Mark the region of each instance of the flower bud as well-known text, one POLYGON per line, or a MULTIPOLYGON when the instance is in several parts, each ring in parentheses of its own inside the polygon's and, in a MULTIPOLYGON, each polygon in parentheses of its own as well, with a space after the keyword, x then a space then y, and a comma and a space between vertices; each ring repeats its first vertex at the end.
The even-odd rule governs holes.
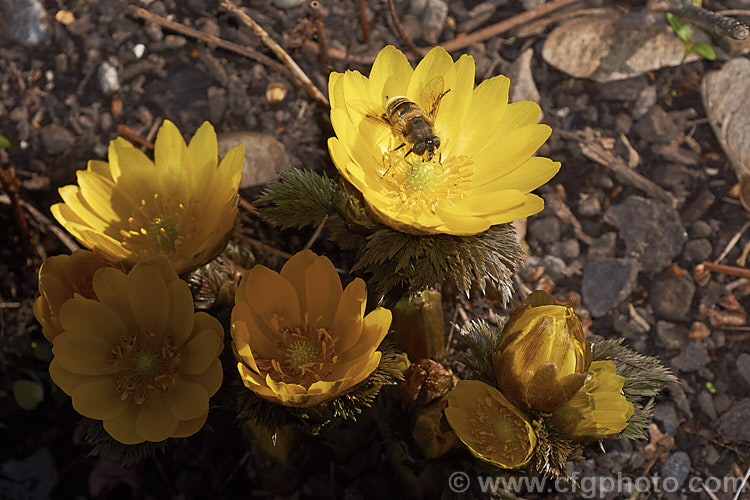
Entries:
POLYGON ((610 360, 592 362, 589 371, 589 376, 584 385, 573 397, 552 413, 551 420, 557 429, 566 437, 576 442, 585 443, 602 439, 622 431, 634 413, 634 407, 625 397, 622 393, 625 377, 617 374, 616 364, 610 360))
POLYGON ((553 411, 574 395, 585 382, 587 370, 591 361, 591 349, 586 341, 579 321, 571 307, 556 304, 553 297, 545 292, 537 291, 528 296, 525 304, 514 311, 503 329, 498 347, 493 355, 493 366, 498 386, 503 394, 512 402, 520 407, 549 412, 553 411))

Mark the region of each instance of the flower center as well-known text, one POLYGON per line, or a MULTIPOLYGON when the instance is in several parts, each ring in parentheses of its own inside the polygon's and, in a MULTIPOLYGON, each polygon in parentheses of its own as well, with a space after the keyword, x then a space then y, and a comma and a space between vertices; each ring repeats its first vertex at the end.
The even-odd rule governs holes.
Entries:
POLYGON ((498 457, 506 464, 519 464, 524 461, 531 446, 525 421, 509 408, 493 398, 487 396, 478 400, 475 415, 471 420, 472 433, 482 454, 498 457))
POLYGON ((268 358, 260 354, 255 359, 257 367, 261 372, 268 373, 275 381, 298 384, 308 387, 316 381, 324 380, 333 372, 333 368, 338 360, 335 347, 336 341, 325 328, 318 327, 306 317, 302 325, 294 326, 286 324, 279 316, 274 316, 269 322, 277 333, 274 352, 268 358))
POLYGON ((119 230, 122 245, 136 256, 139 261, 162 254, 172 257, 179 257, 185 241, 193 240, 198 228, 196 221, 200 220, 200 212, 196 203, 192 200, 186 204, 173 197, 166 197, 155 194, 151 200, 142 199, 139 205, 128 219, 126 227, 119 230))
POLYGON ((408 151, 406 146, 396 150, 391 137, 391 143, 383 156, 383 167, 380 173, 387 186, 388 195, 401 201, 404 212, 418 213, 428 211, 434 215, 439 204, 444 203, 452 204, 462 198, 472 175, 471 161, 465 156, 442 158, 437 154, 429 162, 414 154, 406 155, 408 151))
POLYGON ((137 404, 141 404, 147 400, 150 394, 157 392, 165 392, 175 385, 180 359, 177 348, 172 345, 170 338, 150 333, 139 333, 135 335, 121 338, 121 342, 110 352, 110 362, 115 370, 115 383, 123 401, 131 397, 137 404))

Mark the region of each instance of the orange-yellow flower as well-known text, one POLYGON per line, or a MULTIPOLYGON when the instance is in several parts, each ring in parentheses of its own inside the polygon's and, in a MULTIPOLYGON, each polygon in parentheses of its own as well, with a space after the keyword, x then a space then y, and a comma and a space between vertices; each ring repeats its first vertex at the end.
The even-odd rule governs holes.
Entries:
POLYGON ((496 389, 478 380, 461 380, 448 395, 448 406, 444 411, 449 423, 458 437, 469 449, 474 456, 501 468, 518 469, 528 462, 536 446, 537 438, 527 417, 496 389))
POLYGON ((229 151, 222 161, 218 163, 217 137, 212 126, 205 121, 187 145, 173 122, 165 121, 158 132, 154 150, 154 161, 121 137, 116 139, 109 145, 109 162, 90 160, 86 171, 77 171, 77 185, 64 186, 59 191, 64 202, 52 206, 51 210, 56 219, 85 246, 112 261, 131 265, 161 255, 167 256, 179 275, 189 272, 211 259, 223 249, 233 228, 237 211, 237 194, 244 157, 244 147, 239 146, 229 151))
POLYGON ((342 176, 360 192, 373 215, 382 222, 398 230, 414 234, 434 234, 473 235, 487 230, 490 226, 524 218, 543 210, 543 200, 529 192, 545 183, 557 173, 561 164, 546 158, 532 156, 551 134, 551 127, 537 124, 540 107, 529 100, 508 104, 509 79, 504 76, 490 78, 474 88, 475 71, 473 57, 465 55, 454 61, 442 47, 433 48, 413 70, 403 53, 388 45, 378 54, 368 78, 356 71, 330 74, 329 85, 332 124, 336 135, 327 142, 332 158, 342 176), (433 131, 441 144, 432 154, 419 155, 419 148, 410 142, 408 131, 392 120, 390 126, 381 119, 389 100, 399 96, 411 99, 421 111, 434 119, 433 131))
POLYGON ((53 341, 53 359, 50 365, 51 379, 72 399, 73 407, 83 416, 103 421, 104 429, 116 440, 125 444, 136 444, 146 441, 158 442, 171 437, 187 437, 197 432, 204 425, 208 412, 208 401, 221 385, 223 374, 218 356, 223 347, 223 329, 219 321, 204 312, 194 313, 193 301, 188 285, 178 277, 166 258, 160 257, 150 263, 138 263, 127 275, 114 268, 106 267, 94 272, 93 284, 96 300, 77 296, 62 304, 59 317, 63 330, 53 341))
POLYGON ((47 258, 39 269, 39 289, 40 295, 33 304, 33 311, 36 318, 42 326, 42 331, 46 339, 52 342, 57 335, 62 332, 59 316, 61 304, 77 295, 87 298, 95 298, 92 286, 93 274, 99 269, 108 265, 105 261, 90 251, 84 250, 76 250, 70 255, 60 255, 47 258))
POLYGON ((391 321, 391 311, 380 307, 365 316, 367 293, 364 281, 358 278, 343 289, 337 272, 329 259, 305 249, 291 258, 283 267, 280 274, 258 264, 244 276, 238 287, 232 319, 233 348, 244 384, 261 398, 287 406, 308 407, 320 404, 347 393, 371 374, 379 365, 381 353, 377 348, 388 331, 391 321))
POLYGON ((516 309, 504 326, 497 349, 493 354, 493 366, 498 386, 505 396, 519 407, 551 412, 574 395, 584 383, 591 358, 591 349, 586 341, 579 321, 572 307, 557 305, 553 297, 542 291, 535 291, 526 300, 526 304, 516 309))
POLYGON ((584 443, 602 439, 622 431, 634 413, 634 406, 624 397, 623 388, 625 377, 618 375, 615 363, 610 360, 592 362, 588 372, 589 376, 584 385, 570 400, 566 402, 551 415, 551 421, 564 436, 575 441, 584 443))

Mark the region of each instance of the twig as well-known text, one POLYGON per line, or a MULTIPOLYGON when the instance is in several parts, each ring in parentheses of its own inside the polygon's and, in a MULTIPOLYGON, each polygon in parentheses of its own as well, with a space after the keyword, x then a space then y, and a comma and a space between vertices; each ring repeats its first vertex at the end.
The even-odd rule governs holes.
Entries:
POLYGON ((81 247, 63 230, 55 224, 47 217, 32 205, 21 199, 21 203, 24 209, 41 225, 48 228, 50 232, 54 234, 71 253, 81 247))
POLYGON ((116 128, 117 134, 133 141, 148 149, 154 149, 154 144, 147 139, 142 137, 140 134, 130 127, 126 125, 122 124, 118 124, 116 128))
POLYGON ((724 16, 703 8, 697 5, 685 2, 682 7, 676 11, 678 16, 691 21, 697 24, 713 28, 721 34, 737 40, 745 40, 750 38, 750 27, 744 23, 730 17, 724 16))
POLYGON ((747 221, 742 227, 732 238, 719 256, 713 263, 718 263, 722 261, 734 247, 737 243, 746 230, 750 227, 750 221, 747 221))
POLYGON ((704 261, 702 264, 707 270, 711 271, 739 277, 750 278, 750 269, 743 268, 713 263, 714 262, 704 261))
POLYGON ((620 181, 639 189, 652 197, 657 198, 665 202, 673 208, 677 206, 677 202, 673 195, 660 187, 650 180, 628 167, 622 159, 616 156, 610 151, 604 148, 597 140, 592 129, 588 127, 582 131, 573 132, 562 130, 556 131, 565 138, 576 140, 582 153, 590 159, 614 172, 620 181))
POLYGON ((369 24, 367 17, 367 12, 364 0, 357 0, 357 3, 359 15, 359 19, 362 32, 362 38, 360 43, 365 44, 369 42, 370 35, 369 24))
POLYGON ((260 216, 260 214, 256 207, 251 203, 246 200, 240 196, 239 199, 239 206, 243 208, 246 211, 256 216, 260 216))
MULTIPOLYGON (((481 42, 488 39, 506 32, 520 25, 525 24, 544 16, 554 11, 575 3, 581 0, 554 0, 534 9, 524 12, 483 29, 453 39, 440 44, 444 49, 450 52, 466 48, 475 43, 481 42)), ((352 62, 360 64, 373 64, 377 53, 372 53, 360 55, 352 55, 338 49, 329 49, 329 55, 332 59, 343 60, 348 59, 352 62)), ((312 41, 306 40, 305 45, 313 50, 320 51, 319 45, 312 41)), ((425 53, 432 47, 418 48, 419 53, 425 53)))
POLYGON ((305 250, 311 248, 314 243, 320 235, 323 229, 328 218, 328 213, 323 219, 316 229, 314 233, 304 247, 305 250))
POLYGON ((424 54, 414 42, 402 26, 396 12, 393 0, 388 0, 389 8, 394 27, 404 46, 407 51, 417 58, 421 58, 424 54))
POLYGON ((282 257, 286 259, 290 259, 293 255, 289 253, 274 247, 258 240, 245 236, 245 240, 250 244, 260 249, 268 252, 282 257))
POLYGON ((20 182, 16 176, 13 168, 6 170, 0 165, 0 183, 10 198, 10 203, 13 209, 18 227, 21 240, 24 246, 27 250, 31 250, 30 240, 27 221, 21 205, 21 199, 19 195, 20 182))
POLYGON ((328 41, 322 14, 321 3, 315 0, 309 4, 313 11, 313 21, 315 26, 315 30, 321 47, 321 51, 319 51, 319 62, 327 77, 330 73, 332 68, 330 63, 330 59, 328 55, 328 41))
POLYGON ((744 490, 747 483, 750 478, 750 467, 748 467, 748 469, 743 478, 742 483, 738 489, 737 490, 734 497, 733 496, 733 500, 738 500, 742 491, 744 490))
POLYGON ((156 136, 157 132, 159 128, 163 122, 163 118, 159 117, 160 118, 155 119, 152 124, 147 134, 145 139, 150 142, 152 142, 156 136))
POLYGON ((543 194, 546 206, 554 213, 557 218, 573 227, 574 233, 578 239, 588 245, 592 244, 594 239, 583 231, 582 225, 569 208, 560 198, 555 192, 551 190, 543 194))
POLYGON ((289 68, 306 91, 316 100, 327 107, 329 106, 328 100, 296 63, 270 36, 263 28, 248 15, 238 7, 227 0, 223 0, 220 5, 236 17, 244 24, 252 29, 265 45, 274 52, 279 59, 289 68))

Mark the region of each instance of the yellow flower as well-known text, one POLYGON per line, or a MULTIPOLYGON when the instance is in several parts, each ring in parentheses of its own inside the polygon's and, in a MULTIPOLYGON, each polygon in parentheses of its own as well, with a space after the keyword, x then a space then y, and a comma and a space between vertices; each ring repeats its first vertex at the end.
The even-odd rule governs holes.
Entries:
POLYGON ((550 126, 536 124, 541 108, 530 100, 508 104, 509 79, 504 76, 490 78, 474 88, 475 67, 472 56, 464 55, 455 62, 443 48, 435 47, 413 70, 403 53, 389 45, 378 54, 368 78, 356 71, 331 73, 329 81, 332 125, 336 134, 328 143, 331 156, 342 176, 359 190, 376 218, 395 229, 414 234, 432 234, 473 235, 487 230, 490 226, 524 218, 543 210, 543 200, 529 192, 545 183, 557 173, 561 164, 546 158, 532 156, 551 134, 550 126), (440 143, 431 159, 429 153, 418 156, 419 148, 381 119, 389 100, 399 96, 408 97, 428 118, 434 114, 433 131, 440 143), (433 114, 435 102, 440 102, 433 114))
POLYGON ((589 442, 606 438, 609 435, 617 434, 623 430, 634 413, 633 405, 625 397, 622 392, 625 378, 617 374, 617 368, 613 361, 592 361, 589 371, 589 376, 583 387, 568 401, 551 414, 551 421, 565 436, 578 442, 589 442))
POLYGON ((77 171, 77 185, 66 185, 59 190, 63 202, 52 206, 51 210, 56 219, 85 246, 99 253, 109 260, 130 265, 161 255, 167 256, 179 275, 189 272, 211 259, 222 250, 233 228, 237 211, 237 194, 244 157, 244 147, 239 146, 230 150, 218 166, 217 138, 213 128, 207 121, 200 127, 187 146, 175 125, 166 120, 159 130, 154 149, 154 162, 122 137, 111 141, 109 148, 109 162, 90 160, 86 171, 77 171))
POLYGON ((493 354, 493 366, 499 388, 510 401, 522 408, 530 408, 547 412, 552 411, 574 395, 585 382, 587 370, 591 361, 591 349, 585 338, 579 321, 571 307, 558 305, 550 295, 542 291, 536 291, 527 298, 526 305, 517 308, 504 326, 497 350, 493 354))
POLYGON ((127 275, 112 267, 101 268, 93 275, 93 288, 97 299, 88 299, 80 296, 67 300, 60 309, 60 320, 63 330, 53 341, 53 359, 50 365, 51 378, 65 393, 71 396, 74 410, 87 417, 103 421, 104 428, 114 439, 125 444, 136 444, 146 441, 158 442, 171 437, 187 437, 197 432, 204 425, 208 412, 208 401, 221 385, 223 374, 218 356, 223 347, 223 330, 219 321, 204 312, 194 313, 193 302, 188 285, 180 279, 164 256, 149 263, 138 263, 127 275))
POLYGON ((39 289, 40 295, 33 304, 33 311, 36 318, 42 326, 42 331, 46 339, 52 342, 57 335, 62 332, 59 316, 61 307, 65 301, 79 295, 85 298, 95 298, 92 286, 93 274, 99 269, 108 265, 105 261, 90 251, 84 250, 76 250, 70 255, 60 255, 47 258, 39 269, 39 289))
POLYGON ((478 380, 461 380, 448 395, 448 406, 444 411, 449 423, 459 438, 469 449, 474 456, 499 467, 510 469, 520 468, 528 462, 536 445, 537 439, 530 423, 523 413, 511 403, 496 389, 478 380))
POLYGON ((381 353, 376 350, 388 331, 391 321, 391 311, 380 307, 364 316, 367 292, 364 281, 358 278, 343 289, 336 270, 329 259, 306 250, 296 254, 283 267, 280 274, 258 264, 240 282, 232 315, 232 344, 244 384, 262 398, 285 406, 308 407, 320 404, 347 393, 371 374, 379 364, 381 353))

